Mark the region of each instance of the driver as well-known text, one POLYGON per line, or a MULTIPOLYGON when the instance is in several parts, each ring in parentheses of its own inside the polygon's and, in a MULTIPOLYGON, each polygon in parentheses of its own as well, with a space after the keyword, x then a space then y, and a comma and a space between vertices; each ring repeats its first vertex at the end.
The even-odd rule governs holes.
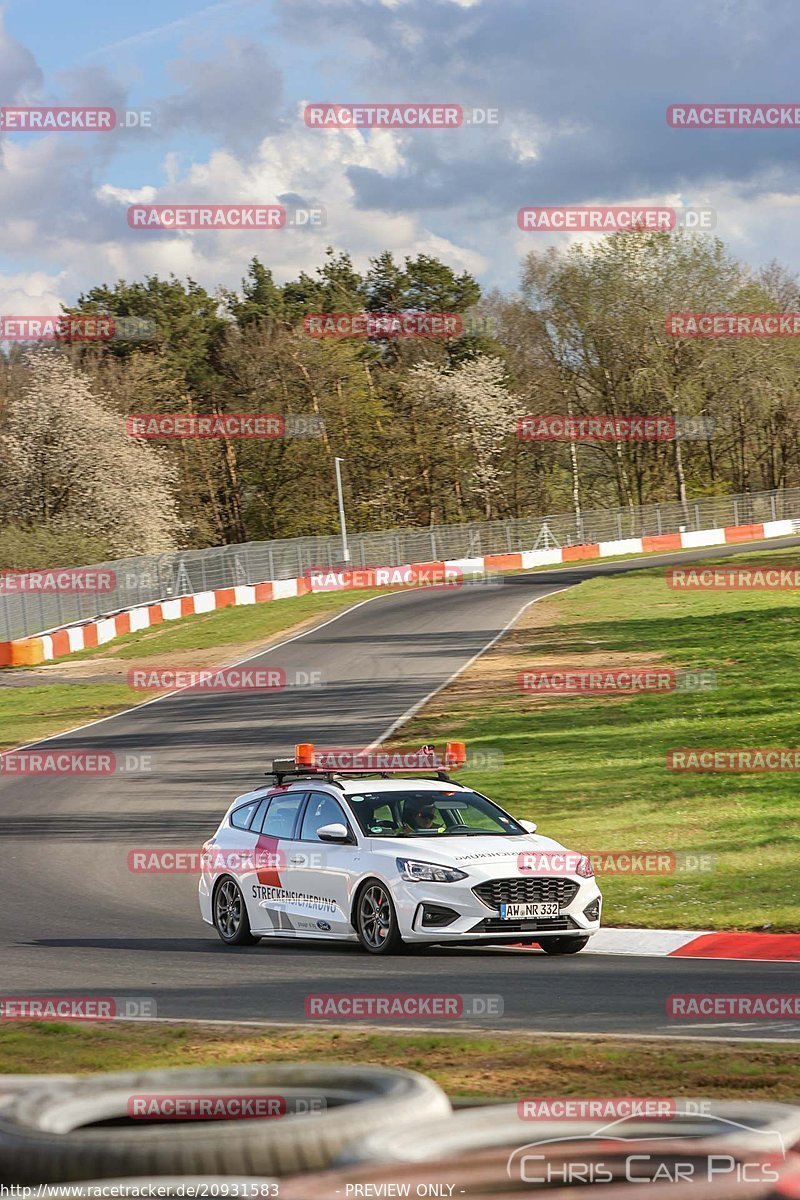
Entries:
POLYGON ((434 804, 430 799, 418 797, 405 801, 403 808, 403 828, 405 832, 432 831, 437 830, 437 812, 434 804))

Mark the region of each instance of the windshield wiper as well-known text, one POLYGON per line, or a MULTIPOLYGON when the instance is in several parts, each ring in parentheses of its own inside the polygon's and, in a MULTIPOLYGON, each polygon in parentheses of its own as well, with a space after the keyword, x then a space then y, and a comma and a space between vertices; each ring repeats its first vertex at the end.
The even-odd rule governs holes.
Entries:
POLYGON ((446 836, 481 836, 485 837, 502 836, 508 836, 510 831, 498 830, 497 831, 472 829, 466 827, 462 830, 458 830, 448 829, 446 836))

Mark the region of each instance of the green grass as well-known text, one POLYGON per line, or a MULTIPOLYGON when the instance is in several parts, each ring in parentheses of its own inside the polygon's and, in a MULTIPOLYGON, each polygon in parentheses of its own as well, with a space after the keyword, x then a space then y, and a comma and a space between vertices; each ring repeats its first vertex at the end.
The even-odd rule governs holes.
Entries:
MULTIPOLYGON (((503 753, 503 770, 463 776, 520 816, 538 821, 539 829, 576 849, 693 851, 714 856, 714 869, 707 873, 602 877, 606 924, 725 929, 800 930, 797 877, 800 866, 799 775, 792 773, 734 774, 673 773, 666 768, 666 754, 673 747, 800 747, 797 679, 800 672, 800 596, 793 592, 680 592, 668 590, 661 569, 586 582, 546 602, 553 617, 546 628, 515 633, 496 650, 515 666, 497 687, 489 680, 479 702, 466 694, 460 682, 439 696, 402 731, 403 742, 460 737, 475 749, 493 748, 503 753), (603 653, 603 662, 612 665, 619 654, 649 652, 653 662, 717 672, 717 689, 703 693, 640 694, 628 697, 531 697, 516 690, 516 671, 549 659, 578 666, 587 650, 603 653)), ((796 565, 798 553, 785 550, 758 555, 758 563, 796 565)), ((752 552, 724 562, 751 562, 752 552)))
POLYGON ((139 693, 138 697, 124 684, 55 684, 27 687, 9 687, 0 689, 0 752, 98 719, 128 707, 146 697, 150 693, 139 693))
POLYGON ((359 1062, 409 1068, 430 1075, 452 1096, 514 1099, 527 1096, 695 1096, 796 1101, 800 1085, 800 1057, 793 1046, 776 1043, 718 1044, 686 1041, 644 1040, 628 1043, 602 1038, 542 1038, 518 1033, 462 1036, 456 1033, 426 1034, 345 1030, 298 1030, 146 1024, 56 1024, 29 1022, 0 1025, 0 1073, 71 1073, 245 1063, 322 1061, 359 1062))

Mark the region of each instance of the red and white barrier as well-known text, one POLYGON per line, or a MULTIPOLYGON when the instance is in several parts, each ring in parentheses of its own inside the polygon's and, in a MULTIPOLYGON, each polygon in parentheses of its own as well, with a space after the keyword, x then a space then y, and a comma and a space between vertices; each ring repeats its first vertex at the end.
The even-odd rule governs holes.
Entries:
POLYGON ((800 961, 800 934, 770 934, 758 932, 713 932, 625 928, 606 928, 594 935, 589 943, 588 950, 595 953, 761 961, 800 961))
POLYGON ((245 585, 193 594, 127 610, 116 615, 6 643, 0 643, 0 667, 35 665, 106 643, 119 636, 190 615, 208 613, 228 606, 245 605, 319 592, 400 586, 453 585, 465 577, 559 565, 592 559, 720 545, 787 536, 796 532, 796 523, 789 519, 761 524, 727 527, 720 529, 626 539, 582 545, 386 567, 321 570, 300 578, 245 585))

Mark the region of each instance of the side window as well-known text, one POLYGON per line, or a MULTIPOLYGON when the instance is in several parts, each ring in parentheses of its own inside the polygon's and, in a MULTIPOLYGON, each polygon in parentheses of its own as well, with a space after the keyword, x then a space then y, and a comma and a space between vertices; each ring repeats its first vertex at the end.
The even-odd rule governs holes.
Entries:
POLYGON ((258 800, 238 808, 231 814, 230 823, 234 828, 245 830, 249 828, 251 820, 258 806, 258 800))
POLYGON ((302 840, 319 841, 318 832, 319 828, 336 823, 343 824, 349 828, 346 817, 341 807, 333 797, 322 793, 312 793, 309 798, 309 802, 304 815, 300 836, 302 840))
POLYGON ((301 804, 305 797, 305 793, 297 792, 283 795, 273 795, 263 821, 261 832, 265 835, 278 838, 292 838, 296 817, 301 804))
POLYGON ((252 820, 250 827, 251 832, 258 834, 262 832, 263 821, 272 797, 268 795, 261 800, 256 813, 252 820))

